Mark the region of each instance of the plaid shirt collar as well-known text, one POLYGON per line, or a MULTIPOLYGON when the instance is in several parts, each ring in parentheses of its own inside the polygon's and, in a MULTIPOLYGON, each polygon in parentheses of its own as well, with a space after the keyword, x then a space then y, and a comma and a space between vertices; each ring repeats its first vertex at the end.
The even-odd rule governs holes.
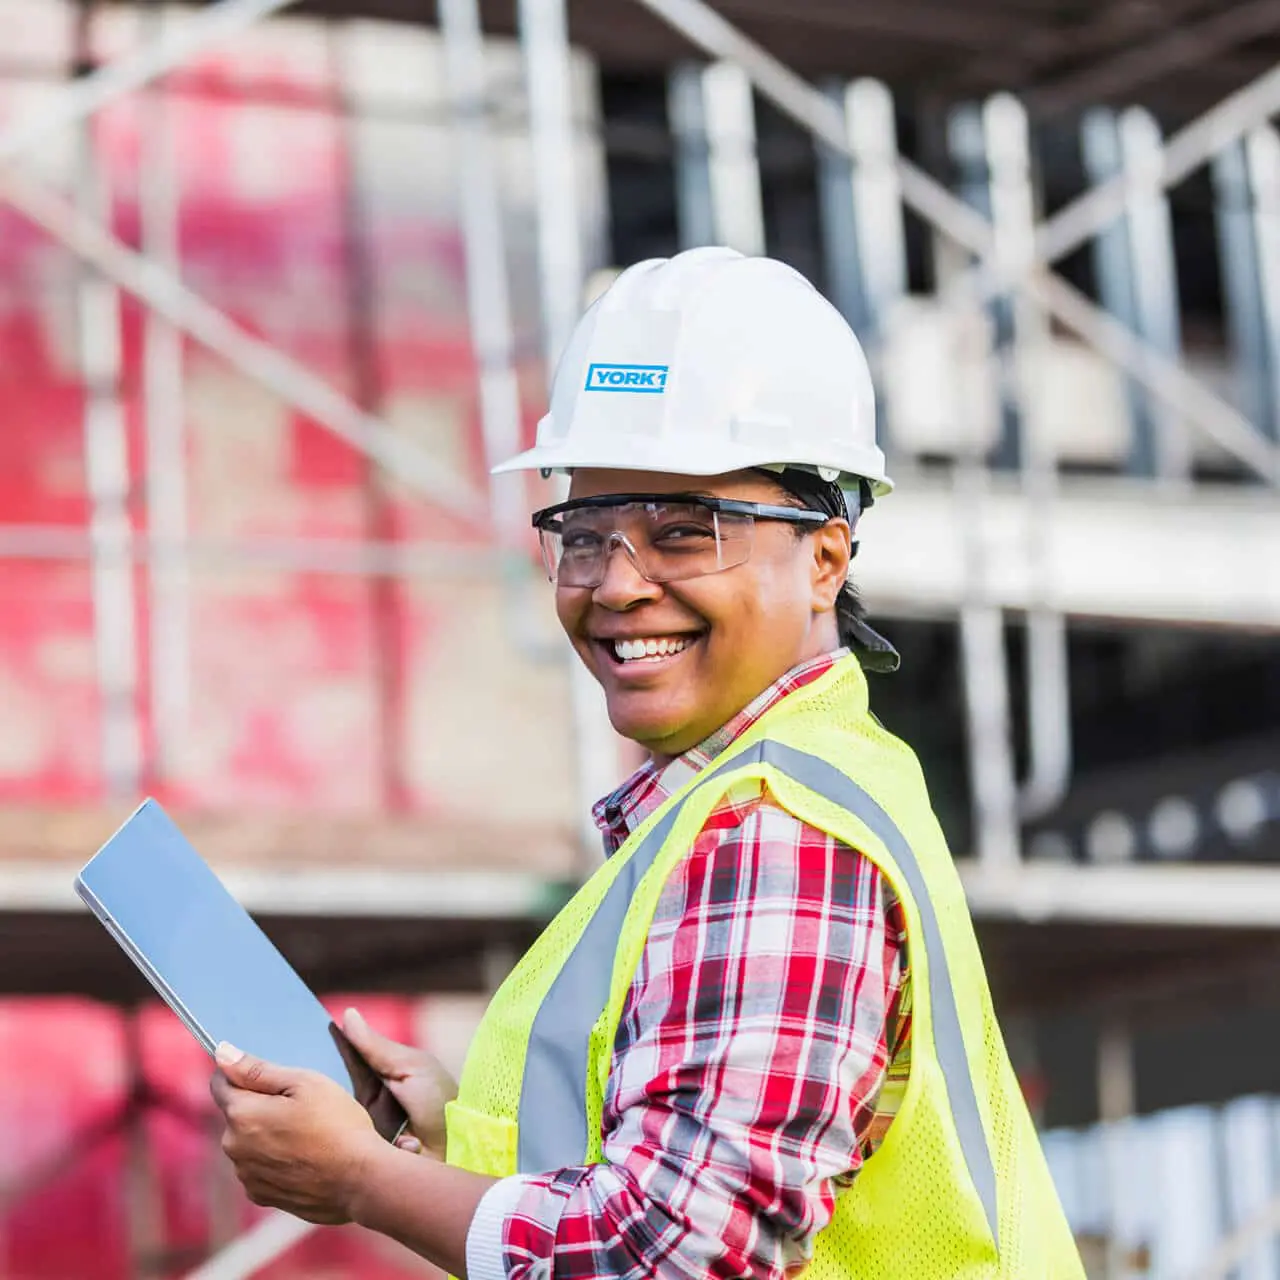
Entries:
POLYGON ((626 780, 618 789, 595 804, 592 815, 603 836, 607 855, 612 855, 639 826, 671 796, 731 745, 783 698, 819 678, 850 652, 849 648, 840 648, 792 668, 728 722, 698 745, 661 767, 650 760, 626 780))

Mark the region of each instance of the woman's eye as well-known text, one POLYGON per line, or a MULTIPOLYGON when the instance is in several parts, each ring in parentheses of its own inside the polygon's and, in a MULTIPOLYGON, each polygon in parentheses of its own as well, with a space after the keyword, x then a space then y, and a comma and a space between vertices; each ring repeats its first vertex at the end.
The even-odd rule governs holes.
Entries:
POLYGON ((714 537, 713 529, 703 526, 687 524, 666 527, 659 532, 658 540, 663 542, 688 541, 698 539, 706 539, 714 537))
POLYGON ((567 530, 562 533, 561 539, 564 549, 574 551, 584 551, 596 548, 600 545, 599 535, 585 530, 567 530))

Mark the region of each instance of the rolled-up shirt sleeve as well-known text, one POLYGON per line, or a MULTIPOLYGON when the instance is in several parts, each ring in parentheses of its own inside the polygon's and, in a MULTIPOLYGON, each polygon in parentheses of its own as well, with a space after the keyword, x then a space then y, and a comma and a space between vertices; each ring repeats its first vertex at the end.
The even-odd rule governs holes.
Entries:
POLYGON ((763 797, 732 815, 731 824, 706 828, 664 888, 619 1027, 602 1121, 602 1163, 501 1180, 486 1194, 468 1235, 469 1280, 569 1280, 725 1277, 780 1278, 809 1261, 815 1237, 831 1217, 837 1188, 861 1163, 893 1042, 892 1022, 905 966, 897 905, 871 860, 803 823, 763 797))

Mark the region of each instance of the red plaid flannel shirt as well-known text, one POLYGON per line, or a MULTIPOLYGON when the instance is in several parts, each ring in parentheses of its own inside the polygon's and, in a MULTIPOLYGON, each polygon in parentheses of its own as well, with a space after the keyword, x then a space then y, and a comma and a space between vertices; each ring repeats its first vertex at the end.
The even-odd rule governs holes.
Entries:
MULTIPOLYGON (((468 1280, 746 1277, 773 1280, 803 1267, 833 1210, 835 1192, 879 1143, 899 1102, 909 1062, 909 988, 903 912, 870 860, 785 812, 755 780, 728 792, 664 888, 616 1035, 602 1121, 604 1163, 504 1179, 488 1191, 468 1231, 468 1280)), ((702 769, 780 699, 828 671, 843 650, 793 669, 708 741, 660 769, 650 762, 594 809, 609 854, 675 790, 702 769)))

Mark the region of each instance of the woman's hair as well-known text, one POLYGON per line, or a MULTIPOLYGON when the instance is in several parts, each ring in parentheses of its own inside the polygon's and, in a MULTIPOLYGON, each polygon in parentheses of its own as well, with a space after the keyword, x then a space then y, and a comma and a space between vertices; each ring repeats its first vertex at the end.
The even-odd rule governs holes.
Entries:
MULTIPOLYGON (((851 511, 852 502, 861 502, 847 495, 837 483, 824 480, 815 473, 795 468, 787 468, 781 472, 761 471, 783 491, 784 504, 821 512, 832 518, 848 518, 852 526, 856 522, 858 507, 851 511)), ((843 646, 856 647, 861 630, 858 624, 866 617, 866 609, 853 582, 845 581, 838 594, 835 606, 840 641, 843 646)), ((796 526, 798 536, 803 536, 809 531, 803 526, 796 526)))

